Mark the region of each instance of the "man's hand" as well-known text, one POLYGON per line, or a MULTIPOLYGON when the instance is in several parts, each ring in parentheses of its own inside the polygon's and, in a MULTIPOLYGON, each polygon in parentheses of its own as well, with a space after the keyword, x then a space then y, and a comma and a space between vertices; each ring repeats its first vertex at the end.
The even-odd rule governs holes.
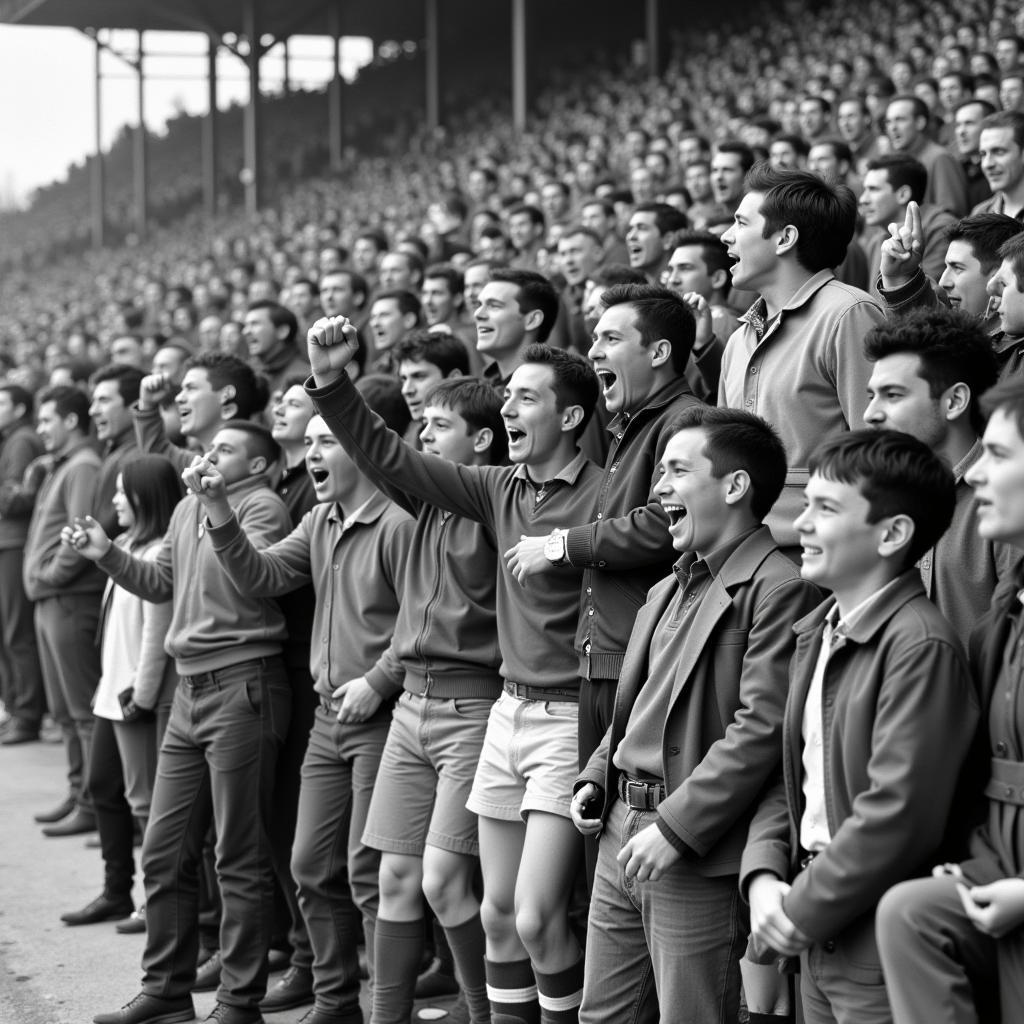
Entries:
POLYGON ((924 251, 924 239, 920 209, 916 202, 909 201, 903 225, 894 222, 889 225, 889 237, 882 242, 881 250, 880 271, 883 289, 894 290, 907 284, 920 267, 924 251))
POLYGON ((635 877, 638 882, 653 882, 659 880, 666 870, 678 861, 681 855, 664 836, 656 824, 651 824, 640 831, 628 842, 618 854, 616 859, 623 867, 626 879, 635 877))
POLYGON ((520 584, 524 586, 531 575, 536 575, 554 568, 551 562, 543 553, 548 537, 528 537, 522 534, 520 541, 504 553, 507 567, 520 584))
POLYGON ((159 408, 170 392, 170 381, 168 375, 163 373, 153 373, 144 377, 140 383, 138 404, 140 412, 159 408))
POLYGON ((584 785, 573 795, 570 805, 570 814, 572 822, 580 833, 585 836, 590 836, 599 834, 603 828, 603 823, 600 817, 585 817, 584 811, 589 801, 599 799, 601 795, 600 789, 594 784, 589 782, 584 785))
POLYGON ((1011 877, 998 880, 987 885, 970 887, 958 882, 957 887, 965 913, 979 931, 994 938, 999 939, 1024 922, 1024 878, 1011 877))
POLYGON ((790 891, 790 886, 769 872, 763 872, 754 877, 749 886, 750 919, 752 934, 761 948, 766 946, 786 956, 797 956, 810 945, 811 941, 786 915, 782 905, 784 896, 790 891))
POLYGON ((332 700, 342 699, 342 704, 336 716, 339 722, 355 723, 365 721, 377 711, 382 701, 381 697, 368 683, 363 676, 345 682, 332 693, 332 700))
POLYGON ((344 316, 320 318, 310 327, 307 334, 307 348, 308 358, 316 385, 322 387, 338 379, 348 364, 358 352, 358 336, 356 327, 344 316))
POLYGON ((63 528, 60 535, 62 543, 74 549, 81 555, 89 560, 96 561, 103 557, 110 550, 112 543, 99 523, 92 516, 75 517, 72 524, 63 528))
POLYGON ((682 296, 683 300, 688 306, 696 321, 696 332, 693 347, 693 352, 699 352, 711 342, 714 336, 713 331, 713 323, 711 307, 704 297, 696 292, 689 292, 682 296))
POLYGON ((206 509, 211 526, 218 526, 228 521, 233 513, 227 498, 227 488, 223 477, 214 464, 205 456, 200 455, 195 457, 191 465, 183 471, 182 478, 189 492, 195 495, 206 509))

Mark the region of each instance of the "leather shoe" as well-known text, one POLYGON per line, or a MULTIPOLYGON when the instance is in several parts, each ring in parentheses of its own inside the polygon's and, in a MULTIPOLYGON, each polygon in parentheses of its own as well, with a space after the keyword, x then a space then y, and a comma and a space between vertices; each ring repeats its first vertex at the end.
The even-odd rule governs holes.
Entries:
POLYGON ((165 999, 144 993, 140 993, 119 1010, 109 1013, 98 1014, 93 1018, 94 1024, 177 1024, 195 1019, 193 1003, 190 996, 171 999, 165 999))
POLYGON ((220 981, 222 959, 220 950, 216 950, 197 969, 195 981, 192 986, 192 992, 199 992, 214 991, 219 987, 220 981))
POLYGON ((415 999, 431 999, 456 994, 459 990, 459 986, 454 974, 449 972, 440 959, 435 957, 430 966, 418 976, 415 988, 415 999))
POLYGON ((34 815, 34 821, 41 824, 45 824, 54 823, 62 820, 72 813, 77 806, 74 797, 68 796, 58 805, 51 810, 34 815))
POLYGON ((55 824, 45 826, 42 830, 43 836, 54 837, 63 837, 90 833, 96 830, 96 819, 92 812, 77 808, 70 816, 55 824))
POLYGON ((115 930, 120 934, 144 934, 146 929, 145 904, 136 909, 127 920, 124 920, 115 925, 115 930))
POLYGON ((33 730, 29 727, 16 722, 5 731, 0 739, 0 745, 6 746, 10 746, 39 741, 39 735, 38 729, 33 730))
POLYGON ((81 910, 61 915, 61 920, 68 925, 74 926, 98 923, 109 920, 123 919, 133 913, 134 907, 130 895, 113 896, 104 891, 81 910))
POLYGON ((220 1002, 217 1002, 213 1010, 205 1019, 205 1024, 264 1024, 260 1009, 252 1007, 240 1007, 220 1002))
POLYGON ((304 968, 291 966, 276 984, 271 987, 259 1005, 261 1010, 275 1012, 296 1008, 314 1002, 311 970, 304 968))
POLYGON ((333 1012, 315 1008, 311 1009, 299 1020, 298 1024, 363 1024, 364 1019, 360 1008, 357 1004, 352 1010, 345 1012, 333 1012))

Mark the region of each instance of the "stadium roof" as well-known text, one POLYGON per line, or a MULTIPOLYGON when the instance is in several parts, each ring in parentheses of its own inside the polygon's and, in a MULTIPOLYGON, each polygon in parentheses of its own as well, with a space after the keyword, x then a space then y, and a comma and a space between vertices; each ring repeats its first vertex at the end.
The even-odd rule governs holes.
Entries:
MULTIPOLYGON (((217 35, 242 33, 248 0, 85 0, 0 0, 0 23, 68 27, 83 29, 121 29, 212 32, 217 35)), ((333 0, 339 9, 342 34, 349 36, 366 36, 377 40, 414 38, 423 33, 423 0, 333 0)), ((330 0, 257 0, 260 31, 279 37, 295 35, 327 35, 330 0)), ((448 16, 449 8, 465 6, 467 0, 444 0, 444 17, 448 16)))

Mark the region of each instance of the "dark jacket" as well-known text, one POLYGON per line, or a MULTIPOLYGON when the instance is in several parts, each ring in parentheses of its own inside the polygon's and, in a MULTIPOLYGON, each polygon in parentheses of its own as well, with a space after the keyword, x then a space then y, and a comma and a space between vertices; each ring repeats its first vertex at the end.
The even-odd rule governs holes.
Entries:
POLYGON ((27 467, 44 452, 43 444, 30 421, 26 418, 11 425, 4 434, 0 446, 0 550, 23 547, 27 537, 29 523, 35 499, 35 489, 23 487, 27 467))
POLYGON ((650 685, 671 685, 671 704, 660 739, 667 798, 657 807, 660 820, 688 849, 693 872, 708 876, 738 873, 750 821, 760 796, 776 770, 780 751, 782 720, 794 642, 791 624, 821 600, 820 590, 800 578, 795 564, 780 552, 767 527, 762 526, 741 542, 714 577, 693 619, 671 680, 648 679, 648 657, 651 641, 680 585, 675 573, 657 584, 637 617, 619 678, 611 727, 579 778, 581 782, 594 782, 605 790, 604 818, 616 794, 618 770, 612 762, 640 689, 650 685))
POLYGON ((834 602, 831 598, 795 625, 797 637, 783 731, 783 777, 762 803, 753 820, 741 868, 741 889, 745 893, 753 875, 766 870, 793 884, 783 903, 786 914, 800 930, 817 942, 836 941, 850 960, 876 971, 880 962, 873 932, 877 901, 894 884, 929 871, 941 848, 958 779, 980 713, 961 645, 949 624, 927 598, 917 569, 913 567, 851 627, 847 640, 835 649, 827 666, 822 691, 826 809, 832 841, 801 871, 800 824, 804 808, 802 718, 820 647, 824 618, 834 602))
POLYGON ((570 564, 584 569, 580 605, 580 617, 574 644, 580 662, 579 675, 592 679, 617 679, 633 624, 650 588, 669 572, 676 556, 667 527, 667 519, 660 502, 653 493, 657 465, 667 439, 667 426, 682 410, 700 404, 684 378, 678 378, 655 395, 644 408, 632 416, 617 415, 607 427, 612 438, 591 523, 568 529, 566 551, 570 564))

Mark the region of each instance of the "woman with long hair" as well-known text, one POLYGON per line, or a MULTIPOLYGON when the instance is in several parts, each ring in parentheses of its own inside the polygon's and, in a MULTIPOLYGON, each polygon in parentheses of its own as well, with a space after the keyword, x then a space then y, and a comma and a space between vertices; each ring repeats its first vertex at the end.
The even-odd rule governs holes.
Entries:
MULTIPOLYGON (((88 768, 88 783, 96 816, 105 871, 104 891, 81 910, 64 914, 61 919, 70 926, 133 917, 133 921, 118 927, 123 931, 144 931, 143 910, 133 914, 134 842, 136 830, 144 832, 149 813, 158 754, 177 681, 173 661, 163 649, 171 614, 171 603, 151 604, 110 581, 104 594, 100 629, 101 675, 92 706, 96 721, 88 768)), ((164 456, 141 455, 126 462, 118 475, 113 503, 123 532, 114 542, 140 558, 156 559, 174 507, 183 494, 180 476, 164 456)))

